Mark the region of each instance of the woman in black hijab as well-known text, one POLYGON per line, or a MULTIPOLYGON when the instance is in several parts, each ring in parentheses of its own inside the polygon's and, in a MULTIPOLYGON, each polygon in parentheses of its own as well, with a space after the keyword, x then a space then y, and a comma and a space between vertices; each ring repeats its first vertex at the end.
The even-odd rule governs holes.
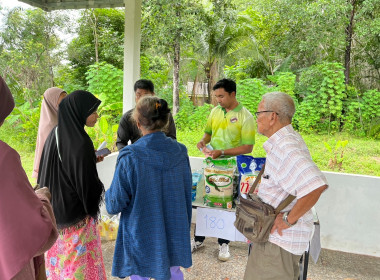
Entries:
POLYGON ((96 111, 101 102, 89 92, 77 90, 67 96, 59 105, 58 126, 51 131, 45 143, 39 169, 38 182, 40 186, 47 186, 50 190, 52 197, 52 204, 59 231, 59 237, 56 243, 47 253, 46 264, 47 275, 49 279, 60 279, 60 277, 74 279, 75 274, 77 278, 86 279, 106 279, 101 249, 100 236, 97 227, 97 220, 104 191, 104 187, 98 176, 96 165, 97 160, 93 143, 84 129, 85 125, 91 127, 95 126, 98 116, 96 111))

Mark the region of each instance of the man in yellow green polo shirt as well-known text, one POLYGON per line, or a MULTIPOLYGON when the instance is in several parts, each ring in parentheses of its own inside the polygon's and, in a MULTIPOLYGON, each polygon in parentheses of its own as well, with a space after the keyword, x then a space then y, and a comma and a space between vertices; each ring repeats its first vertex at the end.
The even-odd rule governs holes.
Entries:
MULTIPOLYGON (((227 79, 222 79, 215 84, 213 88, 215 96, 219 105, 214 108, 209 115, 203 138, 198 142, 197 146, 206 156, 210 156, 214 159, 223 156, 233 156, 251 153, 255 142, 255 122, 252 114, 237 101, 236 96, 236 84, 233 80, 227 79), (211 147, 207 145, 209 143, 211 147)), ((223 261, 227 261, 230 257, 228 240, 218 238, 219 248, 219 254, 218 258, 223 261)), ((192 247, 192 251, 202 246, 205 237, 201 236, 195 236, 191 243, 192 247)))

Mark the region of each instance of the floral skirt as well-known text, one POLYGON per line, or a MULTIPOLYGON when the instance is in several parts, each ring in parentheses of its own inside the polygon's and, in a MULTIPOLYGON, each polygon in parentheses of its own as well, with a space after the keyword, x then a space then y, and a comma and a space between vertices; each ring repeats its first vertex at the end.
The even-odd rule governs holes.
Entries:
POLYGON ((63 230, 60 234, 55 244, 46 254, 45 260, 46 264, 46 275, 49 280, 106 280, 106 276, 101 247, 100 236, 96 221, 92 218, 86 218, 80 226, 76 225, 63 230))

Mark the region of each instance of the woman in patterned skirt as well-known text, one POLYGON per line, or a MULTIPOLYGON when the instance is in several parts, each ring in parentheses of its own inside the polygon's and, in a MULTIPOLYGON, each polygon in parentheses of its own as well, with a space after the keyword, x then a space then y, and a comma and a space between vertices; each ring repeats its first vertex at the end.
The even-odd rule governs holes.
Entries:
POLYGON ((46 140, 42 154, 39 168, 38 183, 49 188, 52 196, 52 204, 59 231, 59 237, 56 243, 46 254, 46 272, 48 279, 78 279, 99 280, 106 279, 101 248, 100 236, 97 226, 97 220, 104 191, 104 187, 98 176, 96 163, 103 158, 96 158, 92 141, 86 132, 83 126, 93 127, 97 121, 98 115, 96 111, 101 101, 89 92, 83 91, 75 91, 64 98, 59 106, 58 126, 53 129, 46 140))

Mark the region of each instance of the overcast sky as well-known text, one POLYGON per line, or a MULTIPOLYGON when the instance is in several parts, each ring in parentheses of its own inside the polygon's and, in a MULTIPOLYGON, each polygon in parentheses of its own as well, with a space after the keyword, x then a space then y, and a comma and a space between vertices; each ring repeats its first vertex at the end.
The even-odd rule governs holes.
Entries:
MULTIPOLYGON (((36 7, 34 7, 22 2, 15 0, 0 0, 0 7, 4 8, 8 10, 9 10, 16 7, 20 7, 26 9, 32 9, 36 7)), ((74 34, 65 34, 59 31, 58 30, 58 35, 64 42, 64 44, 68 44, 71 40, 73 38, 74 34)), ((79 10, 70 10, 66 12, 70 14, 70 18, 75 20, 75 19, 79 17, 79 10)), ((4 11, 0 11, 0 29, 2 29, 3 25, 3 18, 4 11)))
POLYGON ((1 7, 12 8, 16 7, 31 8, 31 6, 22 2, 21 2, 14 0, 0 0, 0 5, 1 7))
MULTIPOLYGON (((16 7, 29 8, 33 8, 33 7, 29 5, 22 2, 21 2, 14 0, 0 0, 0 7, 5 8, 8 10, 16 7)), ((3 23, 3 15, 4 11, 0 11, 0 28, 2 27, 3 23)))

